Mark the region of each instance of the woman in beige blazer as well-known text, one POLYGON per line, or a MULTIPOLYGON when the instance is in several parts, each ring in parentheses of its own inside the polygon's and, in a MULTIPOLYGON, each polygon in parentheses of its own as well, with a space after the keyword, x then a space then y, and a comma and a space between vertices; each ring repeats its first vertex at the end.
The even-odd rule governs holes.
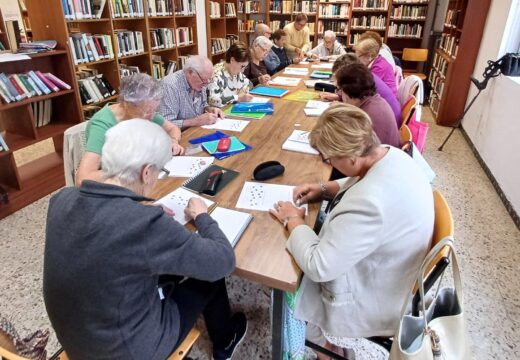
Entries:
POLYGON ((381 143, 373 131, 370 119, 366 113, 351 105, 341 104, 326 110, 310 134, 310 144, 319 151, 324 162, 333 166, 348 177, 339 180, 297 186, 294 191, 294 200, 297 205, 323 199, 331 199, 327 215, 318 235, 304 221, 304 209, 295 207, 289 202, 278 202, 272 212, 290 231, 287 248, 305 274, 296 297, 295 317, 307 322, 307 337, 322 345, 332 346, 326 339, 392 336, 398 324, 401 308, 428 247, 433 230, 434 212, 432 191, 427 179, 409 156, 399 149, 381 143))

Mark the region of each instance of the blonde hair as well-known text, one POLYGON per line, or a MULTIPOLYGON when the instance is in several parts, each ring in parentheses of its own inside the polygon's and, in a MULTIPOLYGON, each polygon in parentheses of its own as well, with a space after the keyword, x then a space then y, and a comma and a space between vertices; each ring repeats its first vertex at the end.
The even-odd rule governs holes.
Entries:
POLYGON ((371 60, 377 57, 379 53, 380 49, 380 45, 377 42, 377 41, 371 38, 366 38, 366 39, 359 41, 354 47, 355 52, 356 50, 356 54, 359 53, 362 55, 366 54, 370 56, 371 60))
POLYGON ((317 149, 323 156, 328 158, 333 156, 353 158, 365 156, 370 154, 380 145, 380 141, 372 127, 372 121, 366 112, 352 105, 346 104, 339 104, 326 110, 319 118, 309 137, 311 146, 317 149))

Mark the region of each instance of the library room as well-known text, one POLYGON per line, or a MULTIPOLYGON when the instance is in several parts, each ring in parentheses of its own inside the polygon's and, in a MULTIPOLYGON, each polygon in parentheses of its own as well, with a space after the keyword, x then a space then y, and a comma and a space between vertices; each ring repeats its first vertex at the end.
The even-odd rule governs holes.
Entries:
POLYGON ((13 360, 424 360, 515 360, 520 358, 520 167, 518 102, 520 98, 520 0, 0 0, 0 295, 0 359, 13 360))

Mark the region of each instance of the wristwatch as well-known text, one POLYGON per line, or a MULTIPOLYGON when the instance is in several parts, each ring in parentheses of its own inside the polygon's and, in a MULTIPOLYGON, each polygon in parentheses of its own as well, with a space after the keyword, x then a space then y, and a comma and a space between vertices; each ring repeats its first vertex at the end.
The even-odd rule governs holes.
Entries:
POLYGON ((283 224, 284 228, 287 228, 287 226, 290 220, 294 218, 298 218, 301 216, 295 215, 291 215, 293 216, 288 216, 285 220, 284 218, 283 224))

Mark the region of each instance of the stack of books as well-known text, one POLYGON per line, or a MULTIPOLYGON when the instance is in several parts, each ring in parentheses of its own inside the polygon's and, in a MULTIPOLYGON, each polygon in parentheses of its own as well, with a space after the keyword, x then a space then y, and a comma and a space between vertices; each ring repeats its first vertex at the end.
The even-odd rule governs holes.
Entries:
MULTIPOLYGON (((106 0, 62 0, 62 2, 65 19, 70 20, 93 19, 97 18, 101 18, 102 13, 105 6, 106 0)), ((142 4, 142 0, 137 0, 137 2, 141 1, 142 4)))
POLYGON ((78 73, 78 86, 82 103, 83 105, 87 105, 96 103, 101 102, 105 99, 110 97, 116 94, 116 92, 109 82, 106 79, 103 74, 98 74, 93 76, 85 77, 81 77, 82 73, 78 73))
POLYGON ((32 71, 32 70, 26 73, 16 74, 10 74, 0 73, 0 96, 5 103, 9 103, 19 101, 28 98, 49 94, 52 92, 58 92, 62 89, 71 89, 71 86, 54 75, 50 73, 43 73, 39 71, 32 71))
MULTIPOLYGON (((144 17, 144 9, 143 0, 109 0, 111 5, 112 17, 119 18, 144 17)), ((89 0, 74 0, 75 2, 87 1, 89 0)))
POLYGON ((25 43, 20 43, 19 46, 19 52, 28 53, 36 53, 54 50, 57 44, 57 41, 53 40, 39 40, 41 41, 36 41, 25 43))
POLYGON ((174 29, 168 28, 157 28, 155 29, 150 29, 150 33, 151 47, 152 50, 164 49, 175 48, 175 42, 174 29))
POLYGON ((72 33, 69 37, 69 45, 75 65, 80 64, 114 58, 114 51, 111 38, 109 35, 101 34, 92 35, 87 33, 72 33))
POLYGON ((148 15, 151 16, 172 16, 173 14, 174 9, 173 5, 172 0, 149 0, 148 3, 148 15))
POLYGON ((178 16, 192 16, 196 14, 196 11, 195 0, 174 0, 175 2, 174 8, 175 10, 175 15, 178 16))
POLYGON ((126 56, 134 55, 144 53, 144 48, 143 35, 141 31, 132 31, 121 29, 123 30, 115 30, 115 34, 117 42, 118 54, 119 57, 126 56))

